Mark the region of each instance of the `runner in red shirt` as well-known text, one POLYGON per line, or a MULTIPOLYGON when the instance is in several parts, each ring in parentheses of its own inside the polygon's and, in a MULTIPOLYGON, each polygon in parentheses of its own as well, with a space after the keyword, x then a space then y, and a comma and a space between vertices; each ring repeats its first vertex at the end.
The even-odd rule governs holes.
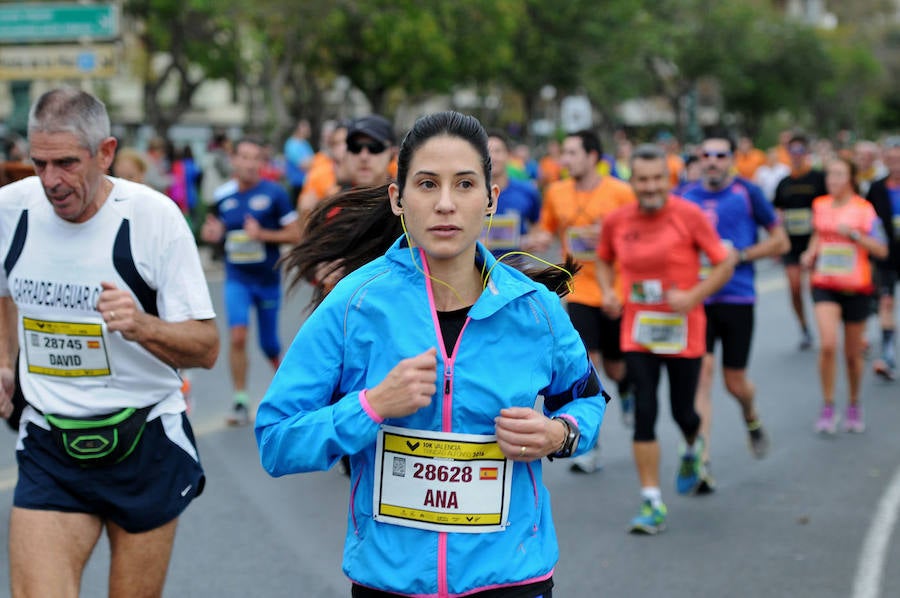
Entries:
POLYGON ((635 422, 633 436, 633 451, 641 487, 642 505, 640 513, 631 522, 632 533, 656 534, 665 527, 666 508, 661 499, 659 476, 660 451, 654 430, 658 410, 657 391, 661 367, 665 365, 670 383, 671 412, 684 437, 685 445, 676 482, 678 493, 694 493, 705 477, 702 456, 703 440, 699 434, 700 418, 694 408, 694 395, 698 381, 702 356, 705 352, 706 323, 703 301, 731 278, 737 258, 734 251, 727 249, 701 209, 688 201, 671 195, 665 154, 653 144, 637 147, 631 159, 631 180, 638 202, 618 209, 605 219, 597 251, 597 274, 603 294, 603 308, 613 317, 622 316, 621 344, 629 374, 634 374, 635 394, 635 422), (713 266, 707 278, 699 279, 701 251, 708 255, 713 266), (616 262, 619 267, 620 287, 624 289, 624 306, 614 291, 616 262))

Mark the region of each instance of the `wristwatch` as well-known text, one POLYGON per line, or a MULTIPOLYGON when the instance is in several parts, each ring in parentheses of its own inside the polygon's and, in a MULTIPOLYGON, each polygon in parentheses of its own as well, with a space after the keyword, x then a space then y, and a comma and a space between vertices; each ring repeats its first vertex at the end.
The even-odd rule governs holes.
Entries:
POLYGON ((853 241, 856 242, 861 238, 861 233, 857 230, 851 230, 848 234, 849 238, 853 241))
POLYGON ((561 422, 565 426, 567 434, 565 439, 560 449, 556 452, 548 456, 548 459, 559 458, 566 458, 571 456, 577 448, 580 437, 580 432, 577 426, 572 423, 568 418, 562 417, 553 417, 552 420, 561 422))
POLYGON ((739 252, 739 263, 747 263, 749 260, 746 249, 741 249, 739 252))

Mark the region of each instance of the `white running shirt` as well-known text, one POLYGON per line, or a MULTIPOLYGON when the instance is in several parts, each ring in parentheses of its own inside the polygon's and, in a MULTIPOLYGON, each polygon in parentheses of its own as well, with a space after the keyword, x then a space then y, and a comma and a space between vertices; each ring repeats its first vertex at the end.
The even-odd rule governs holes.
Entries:
MULTIPOLYGON (((180 377, 173 369, 137 343, 125 339, 119 332, 109 332, 96 306, 103 281, 131 291, 139 309, 156 314, 166 322, 213 319, 215 315, 195 242, 183 215, 171 199, 145 186, 109 176, 114 188, 98 212, 85 223, 71 223, 56 216, 36 176, 0 188, 0 296, 11 296, 18 309, 19 377, 27 402, 46 413, 78 417, 106 414, 126 407, 140 407, 159 403, 150 416, 184 411, 180 377), (23 211, 27 210, 27 234, 17 236, 23 211)), ((26 408, 25 418, 46 428, 43 418, 26 408)))

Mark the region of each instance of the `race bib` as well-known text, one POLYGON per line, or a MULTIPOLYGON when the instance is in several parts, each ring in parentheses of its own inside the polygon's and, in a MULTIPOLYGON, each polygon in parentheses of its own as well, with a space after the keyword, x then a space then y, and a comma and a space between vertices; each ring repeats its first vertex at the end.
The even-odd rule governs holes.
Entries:
POLYGON ((566 230, 566 237, 568 250, 578 261, 594 261, 597 259, 596 252, 596 244, 599 239, 599 234, 597 226, 586 226, 584 227, 571 227, 566 230))
POLYGON ((252 264, 264 262, 266 257, 265 246, 263 242, 251 239, 243 229, 230 231, 226 234, 225 249, 227 256, 229 262, 235 264, 252 264))
POLYGON ((837 276, 849 275, 853 273, 857 260, 857 250, 855 244, 845 243, 824 243, 818 257, 816 268, 819 273, 824 275, 837 276))
POLYGON ((23 352, 29 373, 63 377, 97 377, 108 376, 112 374, 105 335, 105 327, 102 323, 90 322, 51 321, 22 317, 25 343, 23 352))
POLYGON ((435 531, 478 533, 503 531, 508 524, 512 471, 512 463, 505 458, 493 435, 457 434, 383 426, 377 436, 373 506, 374 519, 380 522, 435 531))
POLYGON ((662 282, 659 280, 646 280, 633 283, 630 295, 630 301, 634 303, 649 304, 659 304, 664 302, 664 295, 662 282))
POLYGON ((812 233, 812 213, 811 209, 803 208, 789 209, 785 210, 783 216, 785 229, 788 234, 793 236, 802 235, 807 235, 812 233))
POLYGON ((686 317, 682 314, 663 312, 639 311, 635 317, 633 328, 633 338, 636 343, 642 345, 655 354, 678 354, 686 349, 687 335, 687 324, 686 317))
POLYGON ((515 250, 520 248, 521 225, 521 217, 518 212, 510 212, 502 215, 495 215, 490 222, 490 227, 485 226, 482 232, 481 242, 491 251, 515 250))

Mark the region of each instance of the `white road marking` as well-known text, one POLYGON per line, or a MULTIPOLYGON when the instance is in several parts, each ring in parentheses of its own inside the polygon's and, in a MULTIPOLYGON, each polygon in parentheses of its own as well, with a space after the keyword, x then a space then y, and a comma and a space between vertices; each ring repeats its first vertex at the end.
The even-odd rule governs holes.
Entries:
POLYGON ((853 588, 852 598, 876 598, 880 596, 885 560, 893 531, 900 513, 900 468, 898 468, 882 496, 866 534, 859 557, 853 588))

